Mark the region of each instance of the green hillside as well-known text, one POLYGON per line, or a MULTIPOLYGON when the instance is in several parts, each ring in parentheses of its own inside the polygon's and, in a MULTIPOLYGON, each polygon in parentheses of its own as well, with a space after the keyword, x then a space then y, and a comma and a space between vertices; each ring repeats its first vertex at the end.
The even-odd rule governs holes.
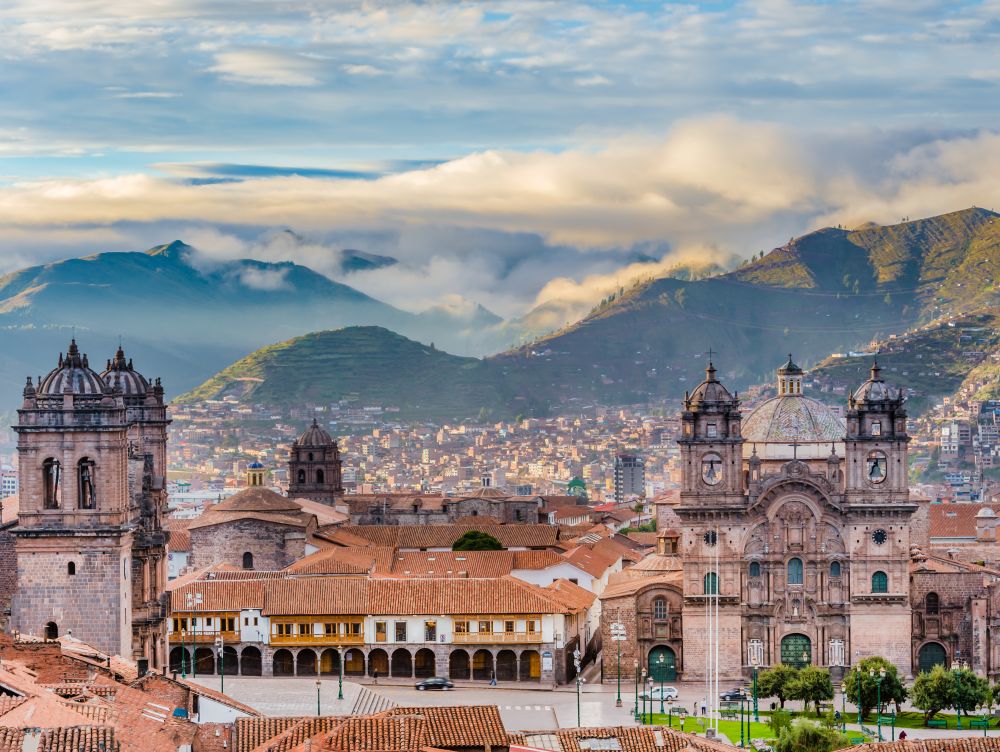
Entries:
MULTIPOLYGON (((944 397, 955 393, 975 374, 985 375, 990 367, 997 368, 993 359, 1000 349, 1000 308, 995 307, 957 317, 950 321, 932 323, 899 337, 880 343, 878 360, 883 369, 883 376, 887 381, 906 387, 912 415, 920 413, 944 397)), ((867 378, 873 357, 866 355, 857 357, 829 357, 810 372, 815 386, 810 395, 829 401, 843 402, 848 391, 856 387, 867 378)))
POLYGON ((486 374, 483 361, 449 354, 406 338, 380 327, 351 327, 342 329, 312 333, 260 349, 230 366, 194 390, 178 398, 178 403, 233 396, 264 404, 287 406, 348 400, 360 407, 371 405, 399 408, 399 415, 404 418, 465 417, 500 410, 505 403, 486 374))

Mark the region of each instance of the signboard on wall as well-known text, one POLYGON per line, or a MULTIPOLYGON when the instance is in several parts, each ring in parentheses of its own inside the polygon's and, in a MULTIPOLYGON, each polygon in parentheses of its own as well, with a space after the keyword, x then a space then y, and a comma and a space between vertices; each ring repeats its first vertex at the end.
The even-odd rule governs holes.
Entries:
POLYGON ((549 651, 544 651, 542 654, 542 670, 545 671, 549 671, 549 672, 553 670, 553 654, 549 651))

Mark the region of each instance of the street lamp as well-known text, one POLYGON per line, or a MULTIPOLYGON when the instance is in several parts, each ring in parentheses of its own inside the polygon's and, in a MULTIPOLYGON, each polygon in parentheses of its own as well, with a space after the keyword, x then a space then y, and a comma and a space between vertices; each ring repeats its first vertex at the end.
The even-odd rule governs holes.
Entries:
POLYGON ((964 663, 960 662, 952 668, 956 684, 956 699, 957 721, 956 729, 961 730, 962 728, 962 723, 961 719, 962 715, 961 692, 961 672, 964 667, 964 663))
MULTIPOLYGON (((181 636, 181 645, 182 649, 181 662, 181 669, 182 679, 186 679, 187 665, 187 656, 185 644, 186 629, 182 628, 180 632, 181 636)), ((182 620, 183 624, 187 620, 182 620)))
POLYGON ((652 718, 654 711, 653 693, 654 681, 652 674, 650 674, 647 679, 648 684, 649 704, 648 722, 651 726, 653 722, 652 718))
POLYGON ((343 690, 344 662, 343 650, 342 646, 338 645, 337 650, 339 668, 338 677, 338 700, 341 701, 344 699, 343 690))
MULTIPOLYGON (((191 626, 197 628, 197 618, 198 608, 203 602, 203 597, 201 593, 193 593, 189 592, 185 594, 185 604, 189 614, 195 614, 191 618, 191 626)), ((192 637, 193 653, 195 657, 192 661, 192 673, 195 678, 197 675, 197 665, 196 661, 197 649, 197 630, 196 628, 192 637)))
POLYGON ((581 669, 581 661, 582 655, 579 649, 575 649, 573 653, 573 657, 576 676, 576 687, 577 721, 577 727, 581 728, 581 702, 580 697, 583 680, 581 669))
POLYGON ((739 747, 742 748, 745 746, 744 728, 744 712, 745 700, 742 694, 739 701, 740 703, 740 742, 739 747))
POLYGON ((633 715, 636 722, 639 722, 639 699, 638 692, 639 670, 639 663, 638 659, 633 659, 633 670, 635 689, 635 701, 633 711, 633 715))
POLYGON ((647 700, 646 681, 647 671, 644 667, 641 672, 641 677, 643 689, 642 700, 642 708, 641 721, 644 725, 646 721, 646 708, 647 700))
POLYGON ((753 701, 754 721, 759 722, 760 721, 758 709, 758 695, 757 682, 759 658, 755 650, 751 658, 751 662, 753 682, 752 692, 753 696, 753 701))
MULTIPOLYGON (((875 678, 877 689, 877 698, 876 707, 877 721, 878 737, 879 741, 882 741, 881 724, 882 715, 881 714, 881 705, 880 690, 882 681, 885 679, 886 671, 884 667, 881 667, 878 672, 877 678, 875 678)), ((875 672, 870 670, 870 676, 875 677, 875 672)))
POLYGON ((661 652, 658 658, 657 662, 660 674, 660 688, 661 692, 660 699, 660 715, 664 714, 664 691, 665 669, 666 658, 664 652, 661 652))
POLYGON ((863 729, 862 706, 862 673, 860 663, 860 661, 857 666, 858 683, 857 690, 858 720, 857 720, 859 727, 863 729))
POLYGON ((316 690, 316 713, 317 717, 321 716, 321 682, 318 678, 315 682, 316 690))
POLYGON ((220 633, 215 640, 215 645, 219 658, 220 686, 220 692, 224 695, 224 678, 225 674, 224 667, 224 641, 220 633))
POLYGON ((668 723, 668 727, 672 727, 672 707, 674 701, 672 697, 666 700, 667 705, 668 723))
POLYGON ((622 707, 621 690, 621 643, 627 638, 625 625, 617 622, 611 625, 611 638, 617 645, 617 690, 616 707, 622 707))

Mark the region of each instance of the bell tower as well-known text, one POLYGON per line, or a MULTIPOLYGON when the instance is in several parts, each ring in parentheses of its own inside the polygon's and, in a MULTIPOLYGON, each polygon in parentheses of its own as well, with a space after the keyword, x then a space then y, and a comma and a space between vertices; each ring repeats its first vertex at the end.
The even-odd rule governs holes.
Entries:
POLYGON ((682 504, 697 503, 699 497, 714 504, 742 504, 744 500, 744 485, 742 463, 741 417, 738 398, 731 395, 716 377, 717 372, 712 362, 708 363, 705 380, 690 394, 686 394, 681 418, 682 434, 678 440, 682 459, 683 477, 681 493, 682 504))
POLYGON ((329 433, 319 426, 315 418, 312 423, 306 430, 292 445, 289 458, 289 483, 288 494, 289 498, 303 498, 327 504, 333 505, 338 497, 343 496, 342 477, 342 465, 338 446, 329 433))
POLYGON ((21 632, 51 638, 69 634, 109 654, 132 657, 132 576, 130 559, 133 540, 128 458, 128 425, 122 391, 108 388, 73 341, 54 369, 35 386, 28 378, 16 426, 20 485, 19 525, 15 528, 18 588, 12 605, 11 626, 21 632))

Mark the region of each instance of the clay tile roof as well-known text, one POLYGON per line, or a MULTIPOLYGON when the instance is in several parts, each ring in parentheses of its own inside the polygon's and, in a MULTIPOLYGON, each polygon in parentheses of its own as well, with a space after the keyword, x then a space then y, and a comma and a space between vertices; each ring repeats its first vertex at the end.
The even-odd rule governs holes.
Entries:
POLYGON ((392 550, 371 546, 367 547, 333 547, 322 549, 292 563, 284 571, 290 574, 301 575, 311 574, 334 575, 347 574, 364 575, 372 571, 378 558, 387 558, 391 562, 392 550))
POLYGON ((389 716, 415 716, 423 719, 426 724, 425 742, 428 746, 447 748, 462 747, 507 746, 508 736, 497 707, 492 705, 436 707, 400 707, 387 711, 382 715, 389 716))
POLYGON ((1000 737, 985 737, 970 737, 927 739, 908 739, 901 741, 862 744, 848 748, 860 752, 1000 752, 1000 737))
POLYGON ((186 593, 201 594, 202 600, 198 610, 209 611, 238 611, 242 609, 261 609, 264 605, 264 596, 266 579, 248 580, 205 580, 190 582, 171 592, 171 598, 175 611, 185 608, 186 593))
POLYGON ((596 599, 596 594, 566 579, 557 579, 544 588, 554 598, 564 605, 569 610, 578 612, 591 607, 596 599))
POLYGON ((298 722, 292 724, 275 736, 264 741, 258 746, 253 748, 254 752, 290 752, 299 748, 305 741, 328 733, 339 726, 343 721, 338 718, 330 716, 322 716, 318 717, 306 717, 294 719, 298 722))
POLYGON ((1000 505, 994 504, 987 505, 979 504, 930 504, 928 512, 929 534, 931 538, 976 538, 976 514, 987 506, 995 512, 1000 511, 1000 505))
POLYGON ((321 749, 336 750, 343 752, 415 752, 423 746, 428 724, 421 718, 415 717, 382 714, 378 716, 357 717, 347 719, 328 735, 321 749))
MULTIPOLYGON (((313 513, 305 511, 300 504, 264 487, 251 487, 237 493, 223 501, 205 510, 201 516, 189 522, 188 529, 192 530, 242 519, 253 519, 298 527, 308 527, 317 516, 313 513)), ((324 523, 339 521, 340 515, 335 515, 336 519, 324 519, 324 523)))
POLYGON ((234 752, 251 752, 269 740, 286 731, 294 725, 301 723, 305 719, 301 717, 265 717, 237 718, 235 724, 235 737, 234 752))
POLYGON ((486 532, 499 540, 505 548, 542 548, 556 546, 558 539, 558 529, 552 526, 541 524, 496 524, 471 521, 463 524, 423 526, 417 525, 359 525, 343 526, 342 530, 368 540, 374 544, 389 547, 414 549, 429 548, 450 548, 457 539, 470 530, 486 532))

